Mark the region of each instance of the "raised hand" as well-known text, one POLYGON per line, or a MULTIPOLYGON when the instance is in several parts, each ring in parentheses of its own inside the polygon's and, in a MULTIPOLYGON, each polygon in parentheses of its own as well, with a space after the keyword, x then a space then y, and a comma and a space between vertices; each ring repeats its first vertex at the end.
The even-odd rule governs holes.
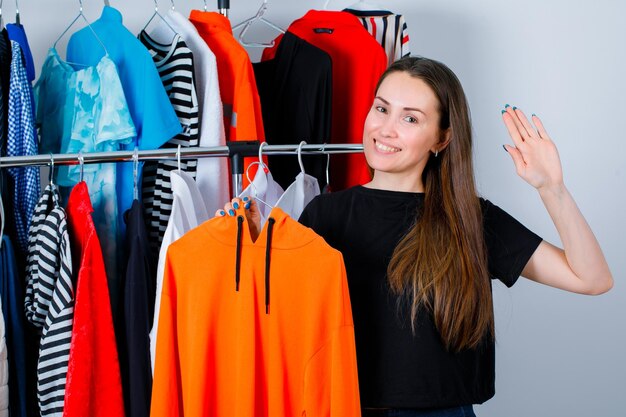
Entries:
POLYGON ((540 119, 533 114, 531 123, 520 109, 508 105, 502 112, 503 120, 515 146, 504 145, 504 147, 511 156, 515 165, 517 174, 527 182, 538 190, 563 186, 563 177, 561 164, 557 149, 547 133, 540 119))

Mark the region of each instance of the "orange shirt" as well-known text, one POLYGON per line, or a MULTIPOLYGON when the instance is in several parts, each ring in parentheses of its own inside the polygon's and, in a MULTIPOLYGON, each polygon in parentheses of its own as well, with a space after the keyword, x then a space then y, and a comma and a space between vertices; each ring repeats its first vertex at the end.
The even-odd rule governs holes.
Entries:
POLYGON ((274 208, 268 220, 257 240, 252 242, 242 208, 237 211, 238 217, 216 217, 189 232, 168 248, 159 321, 151 416, 280 417, 322 416, 351 417, 360 415, 354 334, 349 295, 342 255, 311 230, 301 225, 278 208, 274 208))
MULTIPOLYGON (((259 140, 264 143, 264 132, 260 102, 253 70, 248 54, 233 36, 229 20, 219 13, 192 10, 189 19, 193 24, 202 38, 216 57, 220 94, 223 106, 224 125, 227 141, 259 140)), ((248 183, 245 172, 249 164, 258 158, 244 158, 244 187, 248 183)), ((250 178, 254 177, 255 170, 250 170, 250 178)))

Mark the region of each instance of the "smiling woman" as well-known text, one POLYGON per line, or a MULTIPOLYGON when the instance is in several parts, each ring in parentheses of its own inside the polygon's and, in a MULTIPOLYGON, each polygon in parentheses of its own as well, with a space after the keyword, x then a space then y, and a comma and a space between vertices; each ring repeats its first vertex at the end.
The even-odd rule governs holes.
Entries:
MULTIPOLYGON (((430 59, 410 57, 395 62, 380 78, 364 127, 363 140, 366 159, 374 174, 369 183, 338 192, 317 196, 305 209, 298 221, 314 230, 344 255, 355 330, 360 396, 364 416, 474 416, 472 405, 488 401, 495 393, 495 353, 493 305, 490 279, 498 279, 510 288, 520 275, 550 286, 584 294, 598 294, 610 290, 613 280, 602 252, 592 232, 563 183, 563 177, 558 152, 536 115, 530 123, 521 110, 507 106, 501 115, 515 146, 506 145, 520 177, 537 189, 561 237, 565 250, 550 245, 494 204, 478 196, 474 180, 471 125, 466 98, 458 78, 446 65, 430 59)), ((247 201, 245 206, 250 226, 259 230, 260 218, 255 201, 247 201)), ((242 203, 235 199, 217 214, 223 215, 242 203)))

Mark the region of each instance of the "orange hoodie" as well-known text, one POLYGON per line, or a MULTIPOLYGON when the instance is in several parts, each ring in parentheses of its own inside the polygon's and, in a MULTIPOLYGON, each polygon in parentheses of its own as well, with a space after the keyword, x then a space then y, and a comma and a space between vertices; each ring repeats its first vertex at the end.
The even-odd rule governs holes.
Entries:
POLYGON ((190 232, 170 246, 167 255, 158 332, 151 416, 262 417, 321 416, 352 417, 360 414, 354 333, 349 296, 342 255, 311 230, 301 225, 278 208, 274 208, 257 241, 252 241, 243 209, 237 210, 237 217, 215 217, 190 232))

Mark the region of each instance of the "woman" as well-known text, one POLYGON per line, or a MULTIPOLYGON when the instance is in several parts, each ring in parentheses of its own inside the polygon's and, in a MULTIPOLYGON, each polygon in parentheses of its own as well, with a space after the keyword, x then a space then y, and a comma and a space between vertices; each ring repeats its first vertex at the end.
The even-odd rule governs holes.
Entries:
MULTIPOLYGON (((465 94, 456 76, 445 65, 433 60, 411 57, 396 62, 382 75, 376 90, 376 96, 365 122, 363 138, 365 157, 374 174, 370 183, 339 192, 318 196, 304 211, 299 221, 313 229, 344 256, 353 311, 361 401, 364 416, 473 416, 472 404, 482 403, 494 395, 494 321, 490 278, 498 278, 509 287, 521 276, 551 286, 583 294, 600 294, 612 288, 612 276, 596 239, 565 186, 557 150, 538 118, 533 115, 531 124, 521 110, 507 105, 501 114, 514 144, 503 146, 513 159, 518 175, 537 189, 563 241, 564 250, 544 241, 491 202, 478 198, 473 175, 471 125, 465 94)), ((259 230, 260 222, 254 201, 245 200, 249 221, 259 230)), ((235 199, 215 215, 231 214, 241 202, 235 199)))

